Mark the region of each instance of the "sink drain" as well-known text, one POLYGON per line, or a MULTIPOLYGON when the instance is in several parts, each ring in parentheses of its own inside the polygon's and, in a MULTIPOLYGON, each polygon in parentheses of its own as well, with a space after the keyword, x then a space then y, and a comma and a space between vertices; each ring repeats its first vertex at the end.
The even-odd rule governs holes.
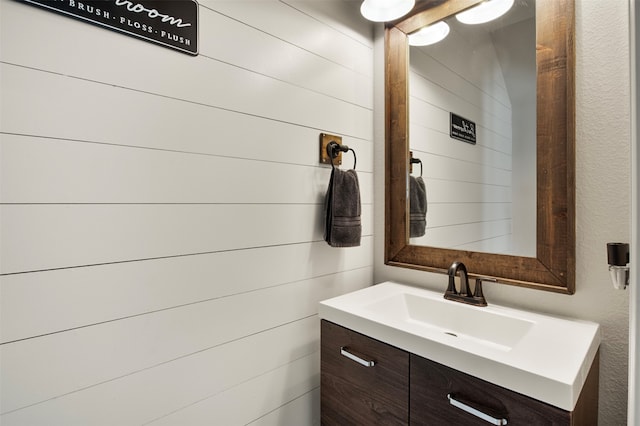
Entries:
POLYGON ((447 332, 443 333, 454 337, 458 337, 455 333, 449 332, 447 332))

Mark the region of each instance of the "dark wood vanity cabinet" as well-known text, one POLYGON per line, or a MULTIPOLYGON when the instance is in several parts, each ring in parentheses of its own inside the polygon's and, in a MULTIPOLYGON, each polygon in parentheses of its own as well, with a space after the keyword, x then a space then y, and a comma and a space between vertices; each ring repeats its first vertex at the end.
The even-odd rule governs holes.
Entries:
POLYGON ((467 426, 501 424, 531 426, 539 425, 558 426, 586 426, 597 425, 598 399, 598 356, 594 361, 575 409, 569 412, 474 377, 381 342, 322 319, 321 332, 321 417, 322 425, 446 425, 467 426), (474 409, 489 417, 485 420, 465 411, 459 406, 474 409), (355 355, 359 361, 376 362, 373 366, 367 367, 352 359, 349 355, 355 355), (347 354, 340 353, 346 349, 347 354))
POLYGON ((450 424, 455 425, 484 426, 492 424, 517 425, 565 425, 588 426, 597 424, 597 399, 589 402, 589 406, 579 411, 569 412, 471 376, 437 363, 412 354, 410 360, 411 365, 410 380, 410 425, 435 425, 450 424), (471 415, 451 403, 463 404, 488 416, 487 420, 471 415))
POLYGON ((408 425, 409 383, 409 353, 347 329, 327 321, 323 320, 321 326, 321 420, 323 425, 408 425), (365 361, 375 361, 374 365, 369 368, 342 354, 342 350, 365 361))

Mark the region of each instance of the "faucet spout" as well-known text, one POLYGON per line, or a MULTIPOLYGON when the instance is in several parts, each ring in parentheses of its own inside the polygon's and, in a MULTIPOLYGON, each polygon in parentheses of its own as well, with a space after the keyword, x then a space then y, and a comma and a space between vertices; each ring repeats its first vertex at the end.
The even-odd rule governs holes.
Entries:
POLYGON ((476 280, 475 294, 472 294, 469 284, 467 267, 461 262, 455 261, 448 270, 449 279, 447 288, 444 295, 445 299, 464 303, 479 306, 487 306, 487 302, 482 293, 481 279, 476 280), (460 278, 460 291, 458 292, 455 285, 455 276, 459 274, 460 278))
POLYGON ((470 295, 471 293, 469 286, 468 278, 468 274, 466 266, 461 262, 454 262, 450 267, 448 271, 449 281, 447 291, 448 293, 457 294, 464 296, 470 295), (455 287, 455 275, 459 272, 460 278, 460 292, 458 293, 455 287))

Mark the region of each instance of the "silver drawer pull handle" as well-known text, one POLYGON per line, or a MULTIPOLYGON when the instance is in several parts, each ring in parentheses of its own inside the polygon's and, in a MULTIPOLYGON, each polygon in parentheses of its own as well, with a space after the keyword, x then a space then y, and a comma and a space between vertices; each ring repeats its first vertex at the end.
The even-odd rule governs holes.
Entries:
POLYGON ((340 350, 341 355, 342 355, 366 367, 372 367, 375 365, 375 361, 371 360, 365 360, 349 352, 347 347, 341 347, 340 350))
POLYGON ((453 398, 450 393, 446 396, 449 400, 450 404, 468 413, 473 415, 494 425, 498 425, 499 426, 503 425, 507 425, 507 419, 499 419, 495 418, 476 409, 453 398))

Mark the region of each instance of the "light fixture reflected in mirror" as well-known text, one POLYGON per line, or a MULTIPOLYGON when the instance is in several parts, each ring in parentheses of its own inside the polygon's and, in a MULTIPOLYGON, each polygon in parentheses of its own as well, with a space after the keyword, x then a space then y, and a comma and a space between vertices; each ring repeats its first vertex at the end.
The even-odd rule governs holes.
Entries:
POLYGON ((474 7, 456 15, 457 20, 465 24, 482 24, 493 20, 503 15, 510 10, 514 3, 514 0, 487 0, 474 7))
POLYGON ((368 20, 376 22, 385 22, 397 19, 403 16, 412 10, 415 4, 415 0, 364 0, 361 6, 361 14, 368 20))
POLYGON ((424 27, 408 36, 409 45, 414 46, 426 46, 434 44, 444 39, 450 33, 450 27, 445 21, 441 21, 434 24, 424 27))

